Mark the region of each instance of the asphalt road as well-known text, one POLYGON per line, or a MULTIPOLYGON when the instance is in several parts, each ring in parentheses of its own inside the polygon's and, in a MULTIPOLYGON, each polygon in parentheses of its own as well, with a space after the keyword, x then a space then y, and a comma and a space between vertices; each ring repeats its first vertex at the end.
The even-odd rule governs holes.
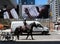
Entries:
MULTIPOLYGON (((31 36, 29 36, 30 37, 26 40, 27 35, 26 37, 26 35, 20 35, 19 39, 20 38, 19 40, 18 40, 16 36, 15 36, 13 40, 15 41, 60 41, 60 31, 52 31, 54 32, 49 32, 49 34, 47 35, 40 35, 42 34, 38 35, 33 35, 34 40, 31 39, 31 36)), ((4 40, 5 39, 1 40, 4 41, 4 40)))
POLYGON ((43 41, 41 42, 42 41, 34 42, 21 42, 9 41, 8 42, 6 41, 1 42, 0 40, 0 44, 60 44, 60 41, 49 41, 45 42, 47 41, 43 41))
POLYGON ((35 40, 31 40, 31 39, 30 35, 29 37, 26 41, 26 35, 20 36, 20 40, 17 40, 16 36, 14 41, 0 41, 0 44, 60 44, 60 31, 53 31, 55 32, 50 32, 50 35, 33 35, 34 39, 35 40))

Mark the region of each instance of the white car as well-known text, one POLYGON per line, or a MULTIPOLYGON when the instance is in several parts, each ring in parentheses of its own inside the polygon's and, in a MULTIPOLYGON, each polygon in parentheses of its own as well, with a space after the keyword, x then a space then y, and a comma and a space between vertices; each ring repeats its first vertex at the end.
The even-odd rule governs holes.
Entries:
MULTIPOLYGON (((43 26, 40 22, 36 21, 26 21, 28 25, 34 22, 35 22, 35 23, 40 25, 40 27, 35 28, 34 26, 33 31, 39 31, 43 33, 49 33, 49 28, 43 26)), ((16 28, 20 26, 24 26, 24 25, 23 21, 13 21, 12 20, 11 25, 12 32, 14 32, 16 28)))

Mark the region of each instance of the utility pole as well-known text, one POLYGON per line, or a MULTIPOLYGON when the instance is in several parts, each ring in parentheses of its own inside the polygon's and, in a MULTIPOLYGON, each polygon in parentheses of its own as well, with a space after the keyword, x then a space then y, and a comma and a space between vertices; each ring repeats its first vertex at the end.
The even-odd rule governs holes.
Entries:
MULTIPOLYGON (((51 8, 49 9, 49 15, 50 17, 49 17, 49 28, 51 30, 51 27, 50 26, 51 26, 51 19, 52 19, 52 16, 50 15, 50 12, 51 12, 51 8)), ((54 0, 48 0, 49 1, 49 5, 52 5, 50 3, 52 3, 54 0)), ((50 6, 51 7, 51 6, 50 6)))

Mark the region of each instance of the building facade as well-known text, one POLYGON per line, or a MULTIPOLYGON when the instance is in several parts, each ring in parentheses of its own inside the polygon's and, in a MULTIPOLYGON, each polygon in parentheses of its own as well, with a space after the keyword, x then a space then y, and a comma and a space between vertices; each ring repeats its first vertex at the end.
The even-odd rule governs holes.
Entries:
POLYGON ((59 3, 60 5, 59 0, 48 0, 48 4, 50 5, 50 10, 52 13, 52 21, 55 22, 57 21, 57 16, 60 16, 59 14, 60 14, 59 10, 60 12, 60 7, 59 3))
POLYGON ((59 17, 60 15, 60 0, 58 0, 59 8, 59 17))

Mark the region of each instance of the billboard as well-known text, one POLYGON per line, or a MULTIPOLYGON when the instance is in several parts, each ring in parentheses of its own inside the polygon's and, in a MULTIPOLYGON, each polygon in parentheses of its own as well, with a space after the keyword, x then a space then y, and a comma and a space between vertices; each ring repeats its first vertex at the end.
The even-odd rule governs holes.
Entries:
POLYGON ((32 5, 22 5, 22 17, 27 19, 28 18, 32 19, 35 18, 33 19, 38 18, 44 18, 45 19, 50 17, 49 14, 49 10, 50 6, 48 5, 38 5, 40 6, 32 5))
POLYGON ((15 8, 10 9, 12 10, 4 8, 0 10, 0 19, 19 19, 17 11, 16 12, 15 8))

